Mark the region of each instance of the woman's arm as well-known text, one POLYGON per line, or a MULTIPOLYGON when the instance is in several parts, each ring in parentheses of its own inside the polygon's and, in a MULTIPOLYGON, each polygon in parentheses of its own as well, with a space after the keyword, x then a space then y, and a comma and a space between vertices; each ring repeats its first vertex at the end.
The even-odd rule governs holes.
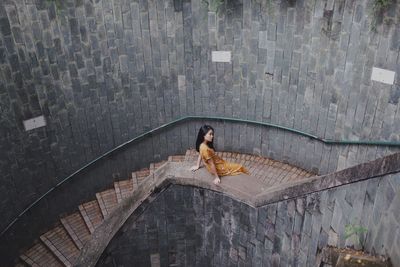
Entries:
POLYGON ((197 162, 197 169, 199 169, 201 164, 201 160, 202 160, 200 153, 199 154, 197 162))
POLYGON ((213 174, 215 178, 214 180, 214 184, 216 184, 220 183, 221 180, 220 179, 217 172, 215 164, 212 158, 208 160, 207 163, 209 163, 211 172, 213 174))
POLYGON ((200 154, 199 154, 197 162, 197 165, 196 165, 192 167, 191 168, 192 171, 195 171, 199 169, 200 167, 201 161, 202 159, 200 154))

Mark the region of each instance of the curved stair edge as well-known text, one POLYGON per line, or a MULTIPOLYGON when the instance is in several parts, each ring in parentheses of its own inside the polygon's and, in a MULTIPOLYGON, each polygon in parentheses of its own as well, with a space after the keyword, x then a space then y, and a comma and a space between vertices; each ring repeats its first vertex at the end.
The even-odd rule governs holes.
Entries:
POLYGON ((26 249, 24 253, 20 254, 19 259, 15 261, 16 266, 74 266, 74 263, 79 255, 79 251, 84 247, 85 243, 92 238, 92 234, 96 229, 112 212, 119 203, 118 198, 120 202, 136 189, 138 181, 142 181, 152 176, 155 171, 166 162, 152 163, 149 169, 142 169, 132 173, 132 177, 128 179, 115 182, 113 187, 95 194, 95 199, 78 205, 78 211, 68 215, 60 217, 59 222, 52 228, 43 234, 37 239, 32 247, 26 249))
MULTIPOLYGON (((182 165, 172 162, 168 162, 152 174, 154 179, 148 179, 137 188, 128 198, 124 199, 116 209, 104 220, 103 224, 98 227, 93 234, 92 238, 85 245, 81 251, 77 261, 74 266, 88 267, 95 266, 101 255, 111 240, 117 232, 123 225, 129 217, 133 215, 139 217, 149 204, 156 199, 158 195, 164 191, 172 185, 191 186, 214 191, 219 192, 248 205, 254 207, 258 207, 257 204, 258 195, 253 196, 242 192, 234 188, 230 187, 215 185, 212 182, 211 175, 207 175, 204 179, 200 179, 193 174, 192 177, 186 177, 174 175, 174 171, 182 165), (134 212, 140 207, 138 214, 134 212)), ((185 169, 189 166, 185 164, 185 169)))
POLYGON ((321 176, 314 176, 288 183, 284 183, 276 185, 256 196, 254 205, 258 207, 277 202, 302 196, 340 186, 380 177, 386 175, 400 172, 400 153, 396 153, 368 162, 360 164, 341 170, 321 176))
MULTIPOLYGON (((167 161, 150 164, 149 168, 133 172, 130 179, 113 182, 113 187, 97 193, 94 200, 80 204, 77 212, 60 218, 61 224, 45 233, 48 237, 39 239, 39 249, 33 251, 41 251, 43 259, 54 261, 54 266, 76 266, 94 266, 108 243, 114 235, 113 231, 118 231, 127 218, 142 204, 148 204, 156 198, 158 194, 173 184, 193 186, 220 192, 249 205, 254 207, 256 203, 256 196, 242 192, 233 187, 229 188, 224 182, 224 187, 215 186, 208 177, 202 180, 194 177, 194 173, 188 172, 183 176, 173 171, 181 163, 181 167, 189 162, 195 161, 199 155, 193 150, 187 150, 185 155, 169 156, 167 161), (93 248, 93 240, 98 241, 98 235, 104 235, 105 230, 109 238, 103 247, 93 248), (94 258, 87 253, 91 250, 98 252, 92 265, 88 265, 86 261, 94 258), (123 222, 113 221, 125 210, 129 210, 123 222)), ((232 161, 247 165, 253 176, 261 182, 269 181, 275 183, 289 182, 300 177, 305 178, 313 175, 295 167, 291 167, 284 163, 254 155, 233 153, 234 152, 219 152, 217 154, 232 161), (270 167, 266 173, 265 165, 270 167)), ((19 256, 25 263, 31 266, 49 266, 45 260, 42 265, 30 260, 29 251, 19 256)), ((36 260, 38 256, 33 253, 31 258, 36 260)), ((183 168, 188 171, 188 165, 183 168)))
MULTIPOLYGON (((204 181, 191 177, 181 177, 174 175, 168 174, 168 168, 172 169, 178 167, 170 162, 166 165, 155 172, 155 178, 150 181, 141 185, 139 189, 135 191, 133 195, 126 199, 121 206, 116 209, 114 216, 109 216, 104 224, 95 231, 93 239, 87 243, 81 253, 75 265, 85 267, 94 266, 113 237, 125 222, 140 205, 148 205, 162 192, 168 188, 171 184, 184 185, 188 185, 216 191, 235 196, 232 197, 240 200, 245 196, 234 194, 237 192, 226 190, 222 190, 222 186, 217 186, 208 181, 204 181), (96 239, 97 243, 92 241, 96 239)), ((357 165, 346 169, 322 176, 315 176, 296 181, 289 183, 283 183, 265 190, 259 194, 247 199, 247 204, 257 208, 268 204, 293 198, 340 186, 378 177, 392 173, 400 172, 400 153, 396 153, 373 161, 357 165)), ((140 208, 143 211, 145 207, 140 208)))

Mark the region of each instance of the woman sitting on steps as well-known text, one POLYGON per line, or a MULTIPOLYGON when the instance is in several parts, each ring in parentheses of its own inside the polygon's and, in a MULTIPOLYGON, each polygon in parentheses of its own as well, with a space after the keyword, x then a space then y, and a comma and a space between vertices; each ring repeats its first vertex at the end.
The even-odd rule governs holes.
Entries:
POLYGON ((202 160, 210 173, 216 178, 213 180, 214 184, 218 184, 221 182, 220 177, 223 176, 233 175, 237 175, 242 173, 249 174, 245 167, 244 168, 241 164, 228 162, 224 160, 215 154, 213 143, 214 135, 214 130, 211 126, 207 125, 203 125, 199 130, 196 142, 196 149, 199 153, 199 155, 196 166, 191 167, 191 171, 195 171, 199 169, 202 160))

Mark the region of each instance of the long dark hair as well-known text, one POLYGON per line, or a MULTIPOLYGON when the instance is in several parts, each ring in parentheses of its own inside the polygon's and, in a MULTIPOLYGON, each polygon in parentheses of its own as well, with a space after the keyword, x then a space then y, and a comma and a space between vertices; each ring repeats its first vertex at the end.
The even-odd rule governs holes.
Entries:
MULTIPOLYGON (((199 151, 200 144, 203 143, 204 140, 204 136, 211 130, 215 133, 214 128, 209 125, 203 125, 199 130, 196 142, 196 150, 199 151)), ((206 145, 211 148, 214 149, 213 143, 214 139, 206 145)))

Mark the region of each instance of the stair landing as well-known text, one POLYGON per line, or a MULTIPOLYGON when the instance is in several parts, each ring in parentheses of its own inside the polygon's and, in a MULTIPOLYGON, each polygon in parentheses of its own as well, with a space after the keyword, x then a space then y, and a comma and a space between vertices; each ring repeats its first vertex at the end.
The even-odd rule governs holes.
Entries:
MULTIPOLYGON (((279 186, 315 176, 315 174, 285 163, 270 159, 254 155, 243 154, 227 152, 217 152, 216 154, 227 161, 241 164, 246 167, 250 174, 251 175, 239 174, 241 175, 221 177, 221 182, 220 186, 224 186, 228 188, 235 189, 245 192, 249 195, 257 194, 267 190, 275 186, 279 186)), ((183 177, 189 177, 197 179, 201 179, 208 177, 205 181, 213 181, 212 175, 203 167, 195 172, 189 171, 190 167, 196 164, 198 152, 194 150, 187 150, 185 157, 185 161, 177 168, 176 176, 183 177)))

